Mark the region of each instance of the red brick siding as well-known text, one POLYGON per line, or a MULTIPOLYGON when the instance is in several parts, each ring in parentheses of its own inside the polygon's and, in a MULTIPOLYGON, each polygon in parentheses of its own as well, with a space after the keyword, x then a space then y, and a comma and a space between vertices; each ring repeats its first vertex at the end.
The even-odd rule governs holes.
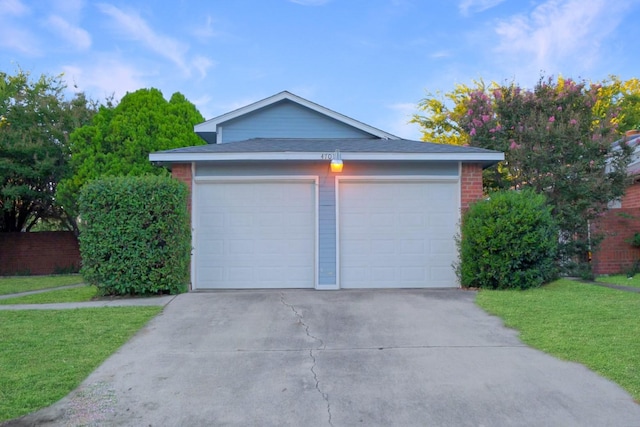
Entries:
POLYGON ((461 174, 461 208, 463 212, 467 210, 470 204, 482 198, 483 196, 482 173, 482 166, 479 164, 474 164, 462 163, 461 174))
POLYGON ((594 223, 592 229, 596 233, 601 233, 605 236, 598 249, 593 255, 592 262, 593 271, 596 275, 601 274, 613 274, 625 272, 640 258, 640 249, 633 247, 625 241, 632 237, 635 232, 640 232, 640 208, 623 208, 621 209, 612 209, 594 223))
POLYGON ((625 190, 625 194, 622 200, 622 208, 640 208, 640 181, 630 186, 625 190))
POLYGON ((176 163, 172 165, 172 176, 177 179, 186 183, 188 187, 189 191, 189 195, 187 203, 188 211, 191 212, 192 186, 192 168, 190 163, 176 163))
POLYGON ((58 270, 72 267, 76 270, 80 268, 81 261, 78 242, 73 232, 20 232, 16 233, 0 233, 0 275, 28 274, 39 275, 52 274, 58 270))

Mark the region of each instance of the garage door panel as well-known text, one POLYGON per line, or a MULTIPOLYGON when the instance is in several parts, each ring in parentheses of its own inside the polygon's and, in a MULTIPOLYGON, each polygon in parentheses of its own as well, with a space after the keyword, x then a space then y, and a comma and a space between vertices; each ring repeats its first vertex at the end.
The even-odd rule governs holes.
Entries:
POLYGON ((348 288, 405 287, 456 287, 457 281, 452 266, 456 258, 454 235, 457 227, 458 209, 458 182, 414 181, 398 181, 381 179, 364 180, 339 180, 338 203, 341 287, 348 288))
POLYGON ((284 288, 301 287, 309 288, 315 286, 315 260, 316 210, 315 181, 293 179, 285 181, 228 181, 195 183, 194 190, 196 199, 194 212, 196 228, 195 269, 195 289, 238 289, 280 287, 284 288))

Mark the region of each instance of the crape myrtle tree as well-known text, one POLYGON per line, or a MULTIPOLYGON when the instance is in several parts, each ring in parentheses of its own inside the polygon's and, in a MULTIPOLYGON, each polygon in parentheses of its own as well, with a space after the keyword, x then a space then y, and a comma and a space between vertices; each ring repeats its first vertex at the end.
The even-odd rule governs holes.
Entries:
POLYGON ((484 184, 487 189, 531 189, 546 196, 560 230, 560 260, 565 267, 587 267, 588 255, 597 243, 597 236, 590 235, 589 224, 606 210, 608 203, 621 197, 626 187, 626 169, 630 156, 630 149, 624 144, 614 147, 613 142, 619 138, 617 127, 619 108, 614 102, 602 103, 602 86, 560 78, 556 80, 541 78, 532 90, 524 89, 514 83, 487 87, 481 83, 465 92, 455 114, 449 116, 463 134, 468 135, 469 145, 505 152, 505 161, 485 172, 484 184))
POLYGON ((80 190, 85 183, 98 178, 116 176, 166 175, 168 170, 153 165, 148 158, 151 152, 201 144, 206 143, 193 132, 194 124, 202 123, 204 119, 195 106, 181 94, 176 91, 167 102, 160 90, 152 88, 139 90, 125 95, 116 106, 111 103, 101 106, 91 123, 73 131, 70 141, 72 175, 60 183, 57 195, 64 208, 77 214, 77 201, 80 190))
POLYGON ((55 194, 58 183, 69 174, 69 136, 74 129, 87 123, 95 112, 95 105, 79 92, 70 100, 65 99, 64 94, 66 87, 59 76, 54 77, 43 75, 34 80, 29 73, 19 69, 14 76, 0 70, 0 232, 11 232, 28 231, 40 221, 53 221, 64 226, 69 224, 68 217, 56 202, 55 194))
MULTIPOLYGON (((413 116, 411 122, 420 125, 423 141, 459 145, 468 145, 470 141, 470 136, 460 123, 468 111, 466 106, 470 93, 478 90, 487 91, 500 87, 495 82, 487 86, 482 79, 472 81, 474 85, 456 84, 453 90, 444 94, 440 92, 430 93, 418 104, 418 109, 422 112, 413 116)), ((597 84, 597 100, 593 107, 595 115, 606 116, 606 112, 610 110, 619 112, 611 119, 616 126, 616 132, 621 135, 627 130, 636 129, 640 130, 640 79, 634 78, 624 81, 613 75, 597 84)))

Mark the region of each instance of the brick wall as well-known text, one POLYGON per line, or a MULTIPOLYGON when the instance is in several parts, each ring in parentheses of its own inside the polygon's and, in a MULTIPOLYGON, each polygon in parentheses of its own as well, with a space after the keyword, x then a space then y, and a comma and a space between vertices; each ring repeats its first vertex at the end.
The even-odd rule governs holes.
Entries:
POLYGON ((633 247, 625 241, 632 237, 635 232, 640 232, 640 208, 624 208, 620 209, 611 209, 606 214, 593 224, 592 230, 596 233, 601 233, 605 235, 604 239, 601 243, 597 251, 593 254, 592 263, 593 270, 596 275, 601 274, 611 274, 622 273, 631 268, 636 261, 640 258, 640 249, 633 247))
POLYGON ((468 209, 470 204, 482 198, 483 196, 482 173, 482 166, 479 164, 474 164, 462 163, 461 180, 461 208, 463 212, 468 209))
POLYGON ((172 176, 177 179, 186 183, 189 189, 189 195, 187 205, 189 212, 191 212, 192 176, 192 168, 190 163, 176 163, 172 165, 172 176))
POLYGON ((29 232, 21 233, 0 233, 0 275, 30 274, 35 275, 53 274, 63 269, 72 268, 77 271, 80 267, 81 261, 78 242, 73 232, 29 232))
POLYGON ((636 182, 630 186, 625 190, 625 194, 622 200, 622 208, 640 208, 640 182, 636 182))

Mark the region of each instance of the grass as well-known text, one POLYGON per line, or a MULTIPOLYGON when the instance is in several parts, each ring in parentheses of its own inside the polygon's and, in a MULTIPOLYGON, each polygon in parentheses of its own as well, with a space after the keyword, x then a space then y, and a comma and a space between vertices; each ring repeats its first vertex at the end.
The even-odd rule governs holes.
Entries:
POLYGON ((0 277, 0 295, 4 295, 9 294, 56 287, 83 283, 82 275, 74 274, 68 275, 35 276, 13 277, 0 277))
POLYGON ((601 282, 618 285, 636 287, 640 287, 640 274, 636 274, 633 278, 629 278, 625 275, 598 276, 595 281, 601 282))
POLYGON ((161 311, 161 307, 113 307, 109 308, 90 308, 70 310, 46 310, 4 311, 0 312, 0 382, 0 422, 15 418, 52 404, 69 393, 109 356, 155 315, 161 311))
POLYGON ((82 302, 89 301, 97 295, 97 288, 93 286, 82 286, 82 287, 67 289, 53 290, 41 293, 0 300, 0 305, 31 304, 62 303, 69 302, 82 302))
POLYGON ((542 288, 524 291, 496 291, 482 290, 477 297, 477 303, 488 312, 502 318, 507 326, 519 330, 522 341, 532 346, 562 359, 578 362, 625 388, 636 401, 640 401, 640 327, 640 294, 617 290, 585 284, 564 279, 552 283, 542 288))

